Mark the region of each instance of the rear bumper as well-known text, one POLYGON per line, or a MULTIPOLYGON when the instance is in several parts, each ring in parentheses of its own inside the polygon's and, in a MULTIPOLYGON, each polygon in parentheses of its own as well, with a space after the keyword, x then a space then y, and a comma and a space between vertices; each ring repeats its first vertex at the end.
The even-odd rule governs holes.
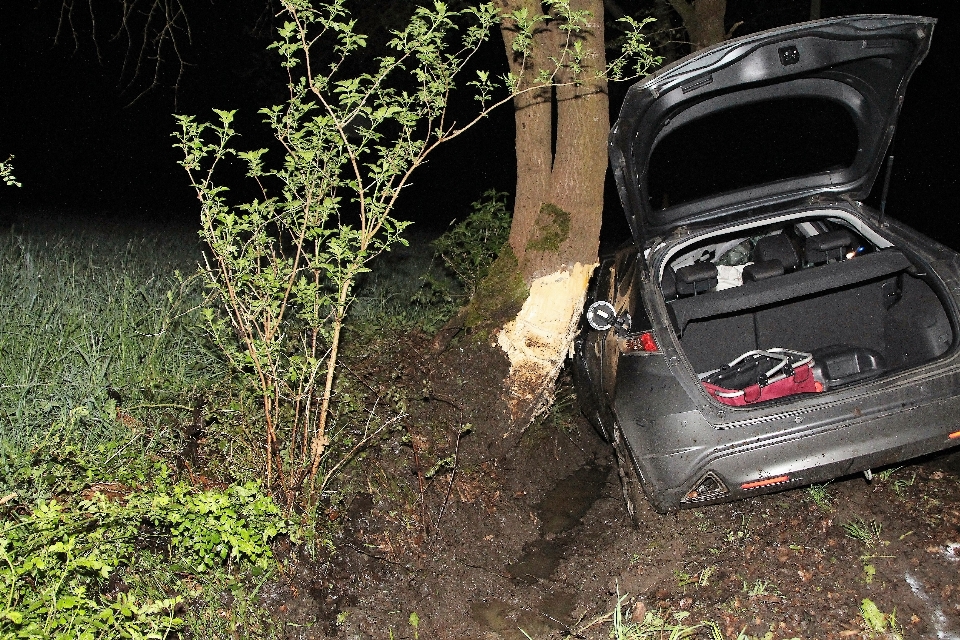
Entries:
MULTIPOLYGON (((960 429, 960 371, 924 379, 908 375, 897 381, 849 390, 842 394, 812 394, 797 401, 748 411, 717 411, 710 405, 695 406, 691 397, 676 383, 637 402, 642 394, 623 394, 620 389, 614 412, 651 503, 659 511, 723 502, 810 484, 881 467, 960 445, 960 437, 948 437, 960 429), (687 496, 709 474, 720 482, 722 493, 687 496), (649 419, 655 412, 650 402, 680 410, 649 419), (731 418, 719 422, 717 416, 731 418)), ((621 373, 621 380, 636 377, 621 373)), ((654 393, 657 383, 646 387, 654 393)))

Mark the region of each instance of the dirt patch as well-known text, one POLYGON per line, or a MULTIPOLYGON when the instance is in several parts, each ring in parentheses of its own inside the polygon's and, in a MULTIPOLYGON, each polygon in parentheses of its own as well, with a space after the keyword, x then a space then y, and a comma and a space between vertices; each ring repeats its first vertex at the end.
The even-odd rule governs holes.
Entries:
MULTIPOLYGON (((377 451, 344 514, 333 554, 312 558, 290 549, 282 577, 263 591, 285 638, 526 638, 609 638, 611 613, 620 594, 625 617, 656 611, 686 615, 685 624, 711 621, 725 638, 851 638, 868 637, 860 611, 864 598, 895 618, 904 637, 960 638, 960 453, 908 465, 867 482, 863 475, 834 482, 818 493, 803 489, 663 516, 641 503, 641 528, 633 529, 626 514, 613 453, 567 403, 526 432, 519 444, 502 453, 496 444, 504 425, 495 383, 506 374, 507 363, 484 350, 454 347, 441 356, 426 356, 426 337, 377 351, 377 368, 394 367, 394 384, 406 390, 407 434, 377 451)), ((702 627, 700 637, 713 637, 714 630, 702 627)))

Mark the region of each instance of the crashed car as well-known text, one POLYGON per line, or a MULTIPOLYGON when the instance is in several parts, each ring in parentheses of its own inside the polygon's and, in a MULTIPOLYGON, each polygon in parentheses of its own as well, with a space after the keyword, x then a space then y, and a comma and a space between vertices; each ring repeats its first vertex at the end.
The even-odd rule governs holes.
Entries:
POLYGON ((876 181, 885 201, 882 173, 909 78, 928 51, 935 20, 921 17, 862 15, 808 22, 733 39, 680 60, 630 88, 608 140, 612 169, 634 240, 602 260, 589 290, 584 321, 574 346, 574 373, 581 410, 617 450, 628 509, 634 517, 642 492, 658 512, 734 500, 862 473, 960 444, 960 360, 958 320, 960 255, 864 203, 876 181))

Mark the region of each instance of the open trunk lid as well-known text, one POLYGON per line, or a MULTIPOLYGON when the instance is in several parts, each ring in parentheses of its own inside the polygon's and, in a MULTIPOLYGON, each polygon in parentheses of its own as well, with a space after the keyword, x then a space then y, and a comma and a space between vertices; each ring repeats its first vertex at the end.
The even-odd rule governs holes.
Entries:
POLYGON ((889 15, 861 15, 803 23, 733 39, 675 62, 630 88, 609 138, 611 163, 628 220, 639 246, 682 225, 745 215, 753 208, 826 193, 862 200, 869 194, 890 141, 909 78, 928 51, 935 19, 889 15))

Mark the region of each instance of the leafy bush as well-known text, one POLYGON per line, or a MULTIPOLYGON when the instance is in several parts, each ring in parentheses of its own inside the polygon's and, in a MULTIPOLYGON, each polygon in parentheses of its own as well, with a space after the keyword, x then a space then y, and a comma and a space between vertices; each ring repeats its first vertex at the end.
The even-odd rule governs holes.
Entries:
POLYGON ((161 565, 150 557, 163 557, 178 573, 199 576, 212 570, 263 572, 273 566, 269 541, 288 528, 277 506, 252 483, 223 490, 194 490, 184 483, 164 486, 169 475, 162 465, 155 470, 160 481, 147 490, 131 490, 115 485, 109 486, 110 498, 92 488, 76 501, 57 498, 42 500, 24 513, 6 512, 0 530, 0 581, 8 598, 0 611, 0 636, 28 638, 67 637, 92 638, 159 638, 185 624, 178 607, 185 601, 182 586, 170 583, 170 573, 143 570, 161 565), (155 580, 157 574, 168 577, 166 583, 155 580))
MULTIPOLYGON (((570 9, 569 0, 550 0, 551 13, 568 36, 555 57, 533 73, 500 76, 479 69, 473 81, 462 82, 460 77, 479 48, 503 20, 516 29, 512 47, 518 57, 530 54, 535 33, 548 16, 531 16, 525 8, 504 14, 496 3, 485 2, 455 10, 439 0, 416 7, 406 25, 391 31, 385 54, 365 66, 357 59, 368 43, 342 0, 283 0, 280 13, 283 23, 272 46, 288 76, 288 101, 260 110, 282 156, 278 158, 267 149, 237 150, 233 111, 215 110, 217 122, 198 122, 194 116, 178 115, 177 147, 183 152, 182 164, 200 201, 201 234, 209 249, 206 274, 220 305, 205 312, 215 335, 231 337, 219 343, 232 364, 262 399, 267 486, 275 481, 289 504, 305 493, 308 505, 343 461, 331 454, 335 428, 328 424, 341 338, 358 282, 375 257, 405 242, 401 235, 408 223, 394 218, 394 205, 415 172, 435 149, 482 121, 491 110, 537 87, 553 86, 559 75, 572 84, 582 72, 587 52, 575 34, 588 26, 588 12, 570 9), (219 167, 232 156, 241 160, 255 185, 256 200, 231 203, 219 167), (455 124, 447 114, 451 92, 457 84, 470 88, 479 105, 455 124)), ((630 30, 623 40, 624 56, 607 66, 616 77, 635 59, 635 74, 649 66, 650 51, 640 30, 644 23, 628 20, 630 30)))
POLYGON ((443 264, 457 279, 464 288, 465 296, 469 298, 473 296, 480 282, 487 274, 489 269, 509 235, 511 220, 511 212, 506 208, 507 194, 492 189, 485 192, 482 198, 472 203, 472 211, 464 220, 451 222, 451 228, 434 241, 433 245, 437 256, 443 264))
MULTIPOLYGON (((330 458, 333 429, 327 427, 341 335, 357 282, 375 257, 404 242, 400 235, 408 224, 391 217, 397 196, 434 148, 464 131, 444 124, 449 95, 457 76, 500 18, 492 3, 453 12, 440 2, 417 8, 405 27, 392 31, 387 55, 376 60, 370 72, 357 74, 353 61, 367 43, 342 1, 289 0, 281 4, 284 23, 273 46, 289 76, 289 101, 260 111, 285 155, 271 163, 267 149, 240 151, 234 148, 233 112, 217 110, 218 124, 199 123, 191 116, 179 116, 178 149, 201 203, 202 237, 211 251, 205 270, 222 307, 205 311, 207 322, 222 336, 229 327, 237 338, 219 343, 231 362, 263 399, 267 484, 277 480, 289 504, 303 489, 320 491, 341 461, 330 458), (228 203, 216 167, 231 154, 243 160, 262 197, 243 204, 228 203), (311 63, 320 51, 334 53, 328 65, 311 63)), ((479 110, 481 116, 492 106, 484 104, 479 110)))

